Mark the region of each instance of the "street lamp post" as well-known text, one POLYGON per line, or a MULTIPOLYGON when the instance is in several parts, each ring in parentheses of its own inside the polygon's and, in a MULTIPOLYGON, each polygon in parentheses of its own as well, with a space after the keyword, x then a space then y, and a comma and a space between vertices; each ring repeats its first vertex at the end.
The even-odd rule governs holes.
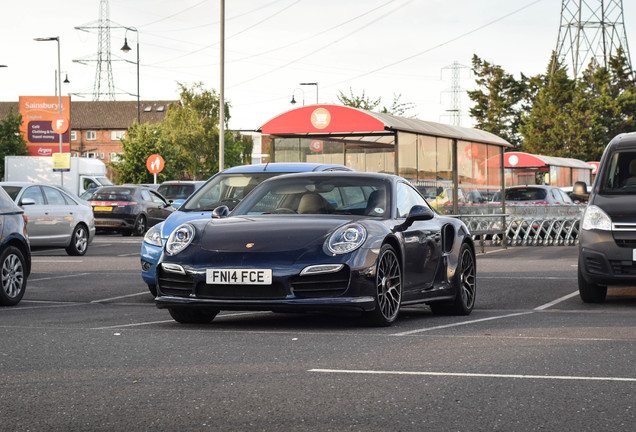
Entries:
POLYGON ((312 82, 314 83, 299 83, 299 85, 301 85, 305 86, 310 85, 316 86, 316 104, 319 104, 318 91, 318 83, 316 82, 312 82))
MULTIPOLYGON (((36 41, 56 41, 57 43, 58 71, 61 71, 60 46, 60 36, 55 37, 37 38, 33 39, 36 41)), ((58 87, 60 90, 58 96, 58 112, 61 117, 62 113, 61 78, 61 73, 57 74, 58 87)), ((63 134, 59 134, 59 153, 63 153, 63 134)), ((61 186, 63 186, 63 171, 60 172, 61 178, 61 186)))
MULTIPOLYGON (((126 31, 125 36, 125 40, 124 45, 121 49, 124 53, 128 53, 131 49, 128 45, 127 40, 127 34, 128 30, 136 32, 137 36, 136 41, 136 50, 137 58, 136 62, 137 72, 137 116, 138 123, 140 123, 140 72, 139 41, 139 33, 137 29, 133 27, 124 27, 126 31)), ((127 62, 132 63, 128 59, 127 62)))
POLYGON ((296 91, 301 91, 302 93, 302 103, 303 107, 305 105, 305 101, 304 92, 301 88, 296 88, 293 92, 292 94, 292 98, 290 102, 291 104, 295 104, 297 103, 294 96, 295 96, 296 91))

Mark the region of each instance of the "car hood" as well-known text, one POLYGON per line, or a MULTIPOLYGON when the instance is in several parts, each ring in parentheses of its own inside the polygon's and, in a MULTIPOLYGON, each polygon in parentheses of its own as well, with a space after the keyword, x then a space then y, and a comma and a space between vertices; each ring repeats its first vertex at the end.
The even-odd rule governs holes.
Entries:
POLYGON ((199 245, 202 249, 217 252, 261 252, 274 253, 284 251, 298 251, 309 248, 318 244, 322 245, 329 234, 339 226, 351 221, 348 217, 329 217, 301 216, 295 215, 293 216, 241 216, 210 220, 205 227, 199 245))
POLYGON ((599 207, 610 216, 613 222, 636 222, 636 200, 634 195, 595 195, 590 203, 599 207))
POLYGON ((180 225, 184 223, 189 222, 200 219, 211 219, 211 211, 190 211, 186 212, 178 210, 176 210, 168 216, 168 217, 163 223, 161 230, 161 236, 164 240, 168 238, 172 231, 180 225))

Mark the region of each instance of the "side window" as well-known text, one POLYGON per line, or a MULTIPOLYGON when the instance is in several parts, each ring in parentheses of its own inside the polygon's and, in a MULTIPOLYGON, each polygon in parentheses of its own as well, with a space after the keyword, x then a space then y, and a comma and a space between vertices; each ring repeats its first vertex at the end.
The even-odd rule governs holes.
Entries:
POLYGON ((21 199, 28 198, 30 198, 34 200, 36 205, 44 205, 44 199, 39 186, 34 186, 26 189, 21 199))
POLYGON ((145 201, 152 201, 152 199, 148 190, 142 190, 140 194, 142 199, 145 201))
POLYGON ((51 205, 67 205, 61 192, 51 187, 43 186, 42 188, 48 204, 51 205))
POLYGON ((155 193, 151 191, 150 194, 152 201, 162 204, 167 206, 168 204, 162 197, 155 193))
POLYGON ((429 206, 424 199, 414 188, 409 185, 405 183, 399 182, 397 189, 397 214, 398 218, 406 218, 412 207, 415 205, 429 206))

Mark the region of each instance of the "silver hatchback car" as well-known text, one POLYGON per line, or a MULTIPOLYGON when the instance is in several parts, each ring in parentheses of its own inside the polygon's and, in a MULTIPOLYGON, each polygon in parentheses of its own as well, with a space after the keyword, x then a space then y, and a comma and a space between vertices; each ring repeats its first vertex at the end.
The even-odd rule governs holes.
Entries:
POLYGON ((23 208, 28 219, 27 230, 32 249, 43 248, 60 247, 65 248, 68 255, 81 256, 85 254, 95 235, 95 222, 91 207, 58 186, 25 182, 0 182, 1 186, 19 207, 23 208))

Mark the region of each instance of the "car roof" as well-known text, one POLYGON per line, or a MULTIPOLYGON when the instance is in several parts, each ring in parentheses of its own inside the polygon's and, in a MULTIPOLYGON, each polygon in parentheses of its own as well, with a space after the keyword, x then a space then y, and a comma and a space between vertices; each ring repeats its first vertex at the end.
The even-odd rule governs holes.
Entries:
POLYGON ((67 193, 69 192, 65 190, 58 185, 40 182, 36 182, 16 181, 8 181, 6 182, 0 182, 0 185, 7 186, 27 187, 28 186, 48 186, 60 189, 67 193))
POLYGON ((348 171, 342 171, 336 172, 328 171, 326 172, 307 172, 293 173, 277 176, 266 181, 276 181, 291 178, 310 178, 323 177, 327 178, 332 177, 343 177, 364 178, 389 181, 405 180, 403 178, 392 174, 370 172, 348 171))
POLYGON ((164 185, 170 185, 187 184, 191 184, 196 185, 204 183, 204 181, 182 180, 169 180, 171 181, 166 181, 162 182, 159 186, 164 185))
POLYGON ((335 171, 353 171, 352 169, 343 165, 335 164, 325 164, 301 162, 294 162, 292 163, 282 162, 271 163, 237 166, 229 168, 222 171, 224 173, 242 173, 265 172, 313 172, 334 170, 335 171))

